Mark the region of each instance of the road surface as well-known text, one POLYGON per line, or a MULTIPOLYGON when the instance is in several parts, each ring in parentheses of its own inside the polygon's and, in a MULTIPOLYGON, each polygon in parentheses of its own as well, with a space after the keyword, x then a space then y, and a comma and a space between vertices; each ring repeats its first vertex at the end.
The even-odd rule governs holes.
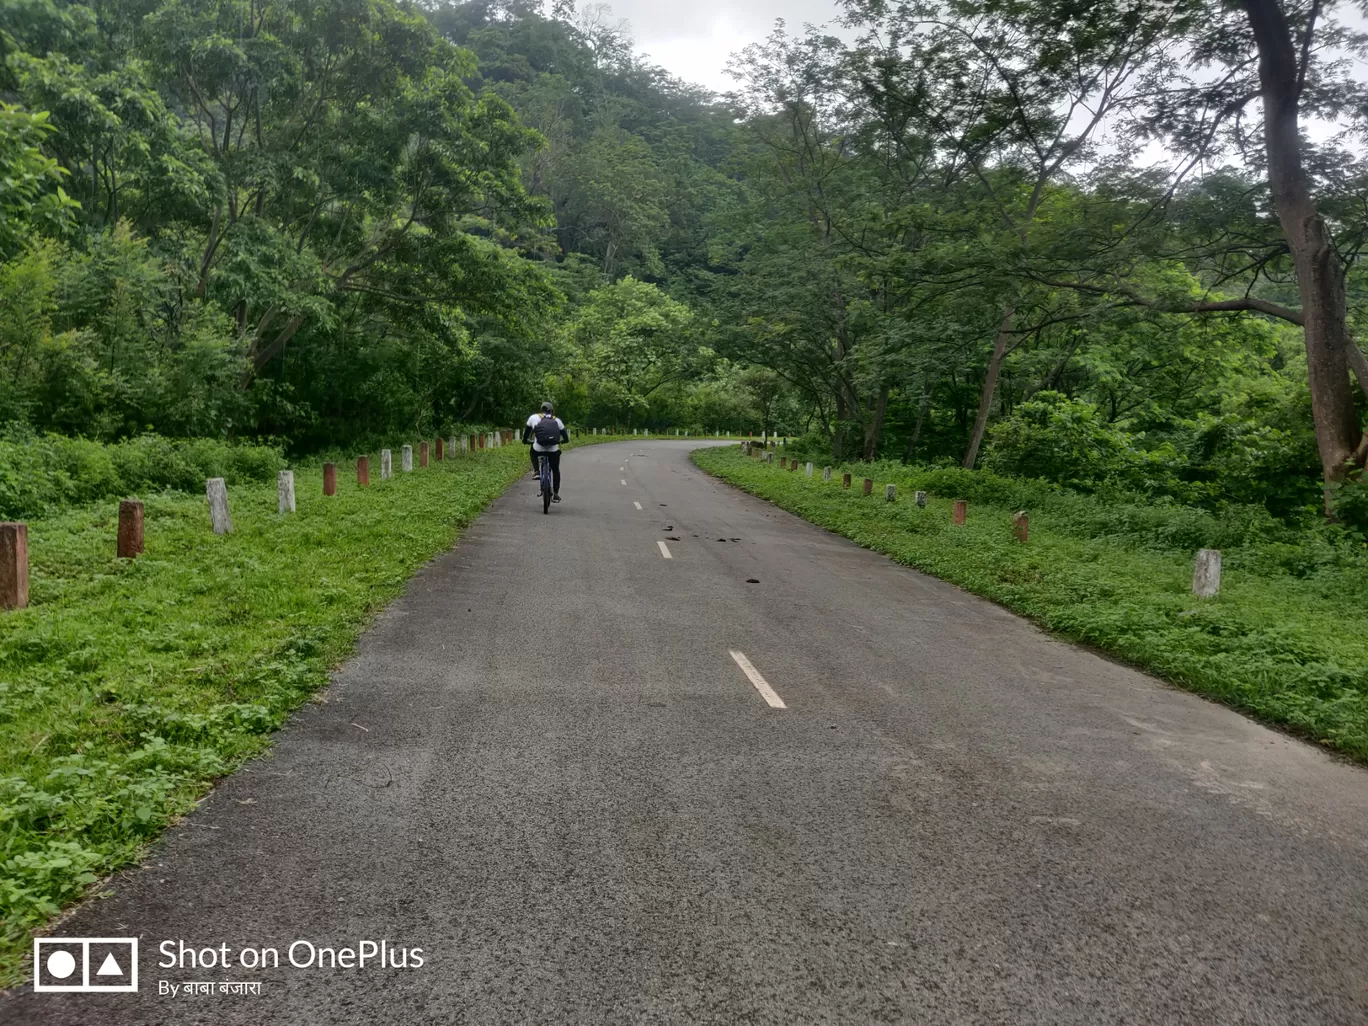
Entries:
POLYGON ((1047 636, 991 604, 894 564, 706 477, 689 462, 685 443, 645 442, 586 447, 565 456, 565 502, 544 517, 530 476, 515 485, 384 614, 321 702, 303 708, 273 751, 228 780, 136 870, 60 928, 64 936, 139 937, 140 992, 99 996, 16 992, 0 1002, 0 1021, 17 1024, 750 1024, 1202 1024, 1356 1024, 1368 1023, 1368 774, 1199 699, 1047 636), (382 942, 423 958, 422 967, 293 968, 286 953, 382 942), (226 945, 232 967, 160 968, 162 942, 195 950, 226 945), (242 948, 277 950, 280 969, 244 969, 242 948), (260 994, 219 994, 222 981, 262 983, 260 994), (215 983, 214 994, 184 994, 186 981, 215 983))

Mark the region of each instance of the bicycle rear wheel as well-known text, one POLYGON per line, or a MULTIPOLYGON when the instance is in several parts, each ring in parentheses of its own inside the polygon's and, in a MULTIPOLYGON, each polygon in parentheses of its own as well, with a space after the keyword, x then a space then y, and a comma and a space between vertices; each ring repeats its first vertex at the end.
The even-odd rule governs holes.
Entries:
POLYGON ((546 457, 542 457, 540 464, 540 475, 541 493, 543 501, 543 514, 549 514, 549 508, 551 504, 553 491, 549 461, 546 457))

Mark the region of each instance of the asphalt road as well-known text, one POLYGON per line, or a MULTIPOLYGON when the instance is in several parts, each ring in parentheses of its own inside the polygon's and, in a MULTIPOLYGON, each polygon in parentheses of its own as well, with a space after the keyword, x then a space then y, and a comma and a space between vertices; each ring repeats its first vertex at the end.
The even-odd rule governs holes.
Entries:
POLYGON ((4 1024, 775 1024, 1357 1024, 1368 1022, 1368 774, 1187 694, 1048 637, 993 605, 885 560, 708 478, 689 463, 685 443, 587 447, 565 456, 565 502, 543 517, 530 476, 511 488, 451 551, 428 566, 370 632, 325 697, 297 714, 273 752, 227 781, 136 870, 62 926, 64 936, 140 937, 140 992, 97 996, 16 992, 0 1003, 4 1024), (291 968, 286 953, 296 940, 337 949, 371 941, 422 951, 423 967, 291 968), (233 968, 159 968, 163 941, 228 949, 233 968), (261 981, 260 995, 159 993, 187 981, 261 981), (277 948, 281 969, 243 969, 241 948, 277 948), (742 653, 785 708, 772 707, 730 652, 742 653))

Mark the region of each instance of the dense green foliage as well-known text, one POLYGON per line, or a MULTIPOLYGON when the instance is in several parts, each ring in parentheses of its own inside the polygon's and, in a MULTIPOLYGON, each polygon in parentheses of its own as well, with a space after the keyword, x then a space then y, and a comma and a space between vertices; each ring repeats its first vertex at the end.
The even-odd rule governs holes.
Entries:
MULTIPOLYGON (((141 435, 280 439, 287 451, 310 452, 471 421, 516 423, 547 394, 577 423, 817 433, 834 456, 967 463, 1092 489, 1110 481, 1208 507, 1256 502, 1294 521, 1321 507, 1321 467, 1299 326, 1285 318, 1295 285, 1260 163, 1219 118, 1202 128, 1200 108, 1215 95, 1181 69, 1183 52, 1215 66, 1253 45, 1240 23, 1196 0, 1172 0, 1134 18, 1106 3, 1081 20, 1065 4, 843 3, 850 42, 780 29, 735 58, 738 92, 718 99, 642 60, 608 10, 512 0, 284 4, 243 0, 154 0, 133 6, 21 0, 1 19, 0 208, 0 421, 109 441, 141 435), (1137 145, 1161 139, 1181 168, 1200 153, 1205 176, 1139 164, 1137 145)), ((1343 122, 1350 135, 1308 151, 1347 273, 1350 321, 1363 320, 1358 270, 1364 166, 1347 151, 1359 90, 1337 65, 1315 57, 1316 113, 1343 122)), ((1345 520, 1363 523, 1356 470, 1332 491, 1345 520)), ((1350 51, 1361 44, 1322 12, 1318 31, 1350 51)))
POLYGON ((50 434, 42 437, 20 433, 0 439, 0 519, 26 520, 49 515, 63 509, 101 499, 111 499, 168 491, 201 492, 207 478, 222 477, 230 485, 271 480, 287 465, 279 450, 267 446, 229 445, 208 438, 168 439, 149 434, 111 445, 50 434))
POLYGON ((23 109, 46 112, 39 145, 56 166, 37 170, 53 194, 55 170, 77 204, 65 231, 8 243, 0 289, 8 336, 0 347, 0 416, 38 427, 112 439, 152 429, 171 435, 274 435, 294 445, 504 414, 536 392, 536 338, 557 295, 544 274, 518 252, 519 239, 538 237, 546 213, 523 189, 519 162, 538 139, 496 95, 470 88, 474 57, 440 37, 420 13, 391 2, 281 4, 190 0, 110 7, 29 0, 9 7, 3 28, 6 74, 23 109))
POLYGON ((693 311, 658 287, 671 266, 701 262, 707 218, 726 179, 712 166, 727 157, 731 122, 723 106, 637 60, 621 33, 478 4, 420 9, 390 0, 297 4, 178 0, 114 7, 49 0, 22 0, 0 18, 4 94, 15 102, 0 111, 0 310, 0 421, 112 441, 152 430, 173 437, 274 437, 297 452, 474 421, 517 423, 557 383, 579 417, 598 423, 741 426, 754 415, 736 375, 704 345, 693 311))
POLYGON ((700 449, 693 457, 701 467, 830 530, 1000 603, 1069 638, 1084 641, 1166 678, 1368 761, 1368 618, 1359 601, 1368 569, 1368 546, 1337 528, 1326 528, 1309 538, 1292 532, 1257 506, 1215 514, 1176 504, 1162 506, 1120 493, 1105 499, 961 468, 915 472, 895 463, 853 464, 856 487, 843 490, 838 467, 830 483, 743 456, 735 449, 700 449), (1192 552, 1201 545, 1223 549, 1223 582, 1218 599, 1200 600, 1191 595, 1192 552), (1030 510, 1030 540, 1025 546, 1013 539, 1011 514, 1020 509, 1030 510), (953 527, 950 507, 956 498, 969 501, 966 527, 953 527), (858 485, 861 476, 876 479, 875 495, 864 498, 858 485), (882 500, 885 482, 899 486, 895 503, 882 500), (910 501, 916 489, 931 496, 925 509, 910 501))

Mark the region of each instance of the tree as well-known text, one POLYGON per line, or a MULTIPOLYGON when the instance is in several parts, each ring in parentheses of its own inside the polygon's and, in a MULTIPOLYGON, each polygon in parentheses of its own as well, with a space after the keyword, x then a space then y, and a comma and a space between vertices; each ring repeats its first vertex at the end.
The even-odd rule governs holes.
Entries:
MULTIPOLYGON (((1237 5, 1172 0, 1155 8, 1171 15, 1171 34, 1184 47, 1185 67, 1170 59, 1148 69, 1144 105, 1133 110, 1128 130, 1142 129, 1162 141, 1182 159, 1159 177, 1165 186, 1139 219, 1151 228, 1191 171, 1224 155, 1238 154, 1262 177, 1275 220, 1233 209, 1236 220, 1216 225, 1206 246, 1189 249, 1187 255, 1221 267, 1217 282, 1243 286, 1243 295, 1178 299, 1150 294, 1126 280, 1117 267, 1085 280, 1050 282, 1150 308, 1197 313, 1252 311, 1302 327, 1312 410, 1329 510, 1334 489, 1368 461, 1368 442, 1355 409, 1350 369, 1368 396, 1368 363, 1348 331, 1345 253, 1355 260, 1363 235, 1357 212, 1337 226, 1327 223, 1316 195, 1355 195, 1355 206, 1368 194, 1358 162, 1308 141, 1301 118, 1307 108, 1320 119, 1353 123, 1368 91, 1352 75, 1346 58, 1368 54, 1368 38, 1333 19, 1334 4, 1315 0, 1243 0, 1237 5), (1280 271, 1288 262, 1301 308, 1288 306, 1280 271), (1251 133, 1245 114, 1257 100, 1262 107, 1262 130, 1251 133)), ((1130 4, 1096 5, 1113 19, 1132 9, 1130 4)))
POLYGON ((586 383, 594 405, 608 415, 623 417, 629 427, 641 420, 662 388, 694 374, 707 365, 710 356, 694 340, 691 310, 651 285, 629 277, 591 292, 587 303, 567 325, 567 335, 576 347, 578 374, 586 383))
POLYGON ((928 137, 949 162, 981 189, 993 220, 1001 230, 979 238, 992 250, 988 262, 1010 272, 1001 288, 1000 315, 963 466, 974 467, 995 397, 1002 363, 1013 344, 1024 284, 1009 275, 1013 264, 1029 261, 1033 238, 1050 186, 1072 167, 1097 158, 1092 141, 1105 124, 1136 102, 1143 71, 1171 44, 1175 10, 1129 4, 1123 9, 1084 7, 1069 3, 1014 0, 887 3, 847 0, 848 23, 867 30, 854 57, 862 87, 879 120, 928 137))
POLYGON ((784 392, 784 381, 772 371, 761 367, 752 367, 741 373, 740 382, 752 398, 752 405, 758 414, 762 431, 767 435, 774 432, 776 407, 784 392))
POLYGON ((1357 353, 1360 384, 1368 391, 1363 358, 1348 333, 1343 268, 1315 199, 1303 155, 1300 115, 1320 6, 1317 0, 1303 16, 1300 54, 1287 16, 1278 0, 1242 0, 1258 54, 1258 70, 1270 188, 1297 273, 1316 435, 1327 485, 1342 482, 1351 466, 1362 468, 1368 460, 1368 436, 1359 425, 1349 381, 1350 351, 1357 353))

